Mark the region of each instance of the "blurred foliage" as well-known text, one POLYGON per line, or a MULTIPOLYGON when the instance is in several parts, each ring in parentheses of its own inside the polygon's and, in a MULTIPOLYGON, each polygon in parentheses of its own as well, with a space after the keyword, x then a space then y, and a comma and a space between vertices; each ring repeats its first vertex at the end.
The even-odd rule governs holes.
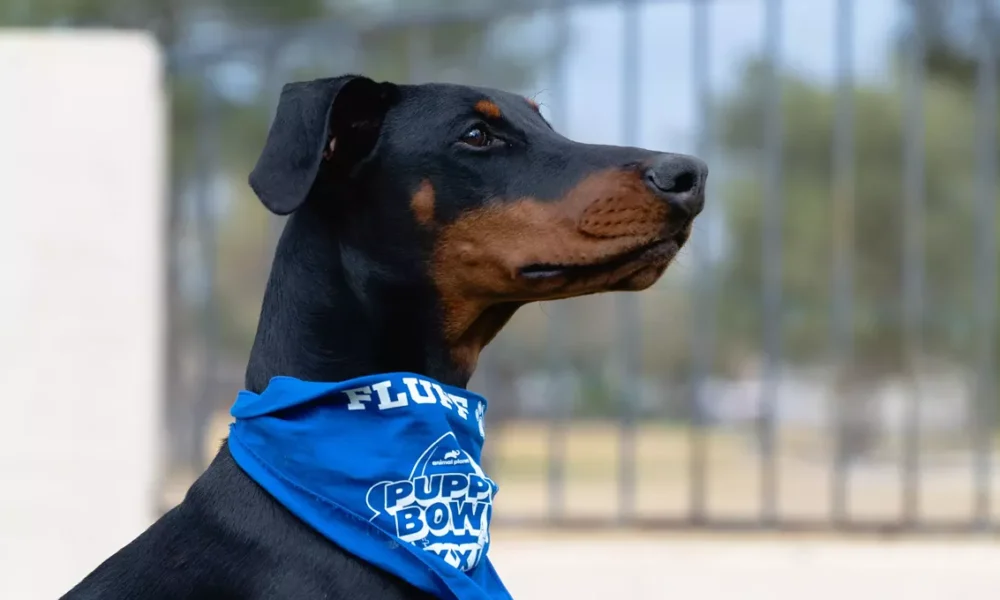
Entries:
MULTIPOLYGON (((900 36, 897 65, 891 81, 857 86, 854 93, 854 214, 853 333, 855 361, 870 378, 901 373, 913 367, 906 356, 902 314, 905 210, 904 147, 908 140, 905 121, 905 59, 914 31, 922 30, 926 43, 923 113, 925 215, 920 236, 925 252, 919 259, 926 268, 922 339, 924 355, 952 364, 973 365, 979 336, 1000 334, 978 328, 975 304, 977 137, 975 31, 966 10, 973 3, 912 0, 912 27, 900 36)), ((829 356, 835 209, 839 186, 832 171, 836 94, 831 88, 788 73, 781 78, 784 134, 782 191, 784 196, 782 281, 785 309, 782 316, 784 357, 794 364, 814 364, 829 356)), ((761 242, 763 219, 775 218, 764 210, 763 187, 764 169, 763 134, 769 78, 767 65, 759 60, 750 63, 736 92, 721 101, 722 144, 739 172, 724 191, 734 252, 726 265, 720 313, 724 361, 731 367, 756 354, 762 345, 761 242)))

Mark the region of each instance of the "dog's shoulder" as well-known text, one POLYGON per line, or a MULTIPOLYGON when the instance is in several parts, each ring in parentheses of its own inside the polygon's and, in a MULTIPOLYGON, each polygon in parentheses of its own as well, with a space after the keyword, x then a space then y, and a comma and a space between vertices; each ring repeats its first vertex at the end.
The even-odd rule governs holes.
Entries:
POLYGON ((253 587, 248 575, 254 572, 253 563, 261 560, 260 554, 249 541, 235 536, 211 513, 205 511, 199 494, 189 494, 182 503, 165 514, 133 541, 109 558, 63 597, 70 600, 143 598, 152 600, 180 598, 234 598, 252 598, 246 593, 253 587))
POLYGON ((102 564, 63 598, 70 600, 166 599, 245 600, 288 598, 302 599, 321 598, 329 600, 371 598, 391 600, 433 598, 416 591, 413 587, 346 552, 316 533, 272 498, 239 468, 225 444, 207 470, 192 486, 182 503, 168 512, 141 535, 102 564))

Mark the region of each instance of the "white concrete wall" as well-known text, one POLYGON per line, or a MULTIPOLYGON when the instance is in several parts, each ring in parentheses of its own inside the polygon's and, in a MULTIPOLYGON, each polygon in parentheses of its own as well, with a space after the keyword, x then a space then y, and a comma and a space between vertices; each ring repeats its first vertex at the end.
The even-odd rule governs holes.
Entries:
POLYGON ((143 530, 151 520, 160 435, 163 248, 166 143, 162 60, 155 42, 141 33, 43 32, 0 30, 0 389, 0 599, 57 598, 105 558, 143 530))

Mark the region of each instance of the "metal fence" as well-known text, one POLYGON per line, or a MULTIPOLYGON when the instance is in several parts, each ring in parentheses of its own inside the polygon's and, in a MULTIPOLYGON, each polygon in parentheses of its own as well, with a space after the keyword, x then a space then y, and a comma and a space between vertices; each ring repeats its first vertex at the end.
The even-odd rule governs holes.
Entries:
MULTIPOLYGON (((618 294, 610 300, 555 303, 545 309, 544 369, 503 366, 504 346, 519 347, 517 328, 497 341, 476 379, 501 414, 491 424, 490 462, 501 487, 499 519, 511 524, 578 527, 683 527, 937 531, 1000 531, 1000 482, 994 445, 998 429, 997 354, 997 39, 992 2, 971 0, 959 3, 976 14, 971 35, 975 73, 967 95, 974 128, 970 223, 963 235, 942 240, 927 235, 929 190, 926 125, 928 86, 925 60, 931 41, 915 27, 897 64, 902 141, 885 149, 899 154, 901 194, 894 209, 901 232, 898 306, 903 374, 899 400, 856 402, 845 398, 837 381, 855 376, 856 351, 858 280, 867 258, 857 252, 867 208, 859 203, 860 180, 878 166, 861 162, 857 149, 869 133, 860 119, 867 96, 856 76, 856 22, 864 2, 831 0, 833 43, 829 159, 826 169, 827 250, 828 290, 820 308, 829 326, 819 376, 804 376, 803 396, 818 396, 827 416, 805 425, 786 421, 789 390, 794 352, 785 347, 790 313, 799 309, 786 292, 786 260, 801 250, 786 239, 798 224, 785 218, 797 199, 786 143, 796 131, 788 112, 786 4, 781 0, 759 0, 762 20, 759 81, 761 106, 754 169, 760 199, 758 245, 728 251, 759 255, 759 279, 752 299, 760 334, 749 350, 759 365, 749 377, 719 368, 720 353, 730 345, 724 300, 731 291, 724 266, 696 235, 685 266, 689 275, 669 281, 659 292, 687 306, 683 360, 667 375, 650 374, 643 338, 674 335, 670 326, 650 327, 643 319, 643 295, 618 294), (926 397, 920 364, 942 362, 922 341, 937 309, 928 281, 928 244, 947 245, 964 238, 971 239, 969 308, 964 349, 933 372, 958 373, 965 386, 926 397), (596 416, 579 410, 579 396, 589 394, 588 361, 573 359, 579 306, 610 320, 615 343, 603 349, 612 403, 596 416), (966 408, 943 442, 934 441, 932 406, 943 394, 966 408), (750 414, 727 420, 707 408, 736 388, 749 390, 750 414), (545 403, 535 411, 514 397, 538 380, 545 403), (891 434, 878 424, 895 410, 900 426, 891 434), (856 436, 872 438, 860 453, 849 450, 856 436)), ((236 59, 251 61, 262 73, 258 95, 271 111, 281 83, 301 76, 302 66, 281 56, 325 48, 338 60, 320 67, 354 72, 365 67, 365 40, 399 34, 404 79, 420 81, 437 76, 432 46, 440 27, 492 27, 516 20, 546 23, 555 47, 546 80, 546 109, 561 130, 570 111, 568 73, 560 60, 572 39, 574 11, 613 8, 621 44, 618 89, 620 144, 640 144, 645 84, 639 65, 658 58, 643 55, 644 11, 661 4, 685 5, 686 22, 662 22, 663 32, 684 30, 691 43, 688 53, 694 141, 688 149, 713 164, 711 211, 722 223, 729 205, 720 198, 732 165, 717 89, 712 85, 714 23, 751 0, 639 1, 555 0, 551 2, 460 3, 447 10, 416 9, 372 21, 321 22, 302 27, 244 32, 237 43, 170 58, 172 74, 199 82, 192 136, 196 168, 174 184, 169 406, 173 467, 200 468, 204 456, 198 449, 216 416, 242 384, 242 355, 224 344, 228 307, 222 299, 227 262, 220 259, 221 227, 245 207, 218 209, 219 175, 250 169, 223 164, 222 111, 232 110, 219 90, 220 69, 236 59), (185 280, 194 273, 201 283, 185 293, 185 280)), ((268 240, 252 263, 261 290, 280 220, 272 219, 258 237, 268 240)))

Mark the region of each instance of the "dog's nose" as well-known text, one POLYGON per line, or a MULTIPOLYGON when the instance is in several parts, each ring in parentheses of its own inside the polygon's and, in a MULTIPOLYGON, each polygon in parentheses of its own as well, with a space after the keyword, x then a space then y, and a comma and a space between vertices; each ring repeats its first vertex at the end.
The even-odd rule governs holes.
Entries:
POLYGON ((671 211, 671 217, 692 219, 704 209, 704 189, 708 171, 707 165, 699 159, 690 156, 675 154, 664 154, 657 158, 646 170, 644 176, 647 186, 659 197, 667 203, 671 211))

